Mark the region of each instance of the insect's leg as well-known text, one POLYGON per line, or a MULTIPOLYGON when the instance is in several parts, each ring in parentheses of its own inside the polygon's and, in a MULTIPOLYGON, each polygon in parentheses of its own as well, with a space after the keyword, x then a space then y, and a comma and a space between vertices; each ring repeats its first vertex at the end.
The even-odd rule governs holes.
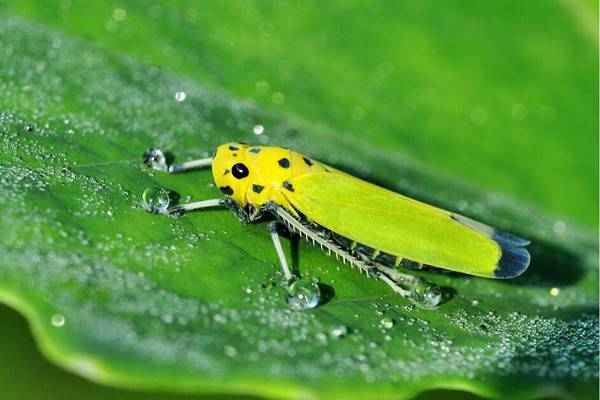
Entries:
POLYGON ((285 257, 277 229, 278 223, 276 222, 271 222, 268 226, 268 231, 269 231, 276 251, 286 280, 290 284, 294 278, 290 271, 287 261, 285 257))
POLYGON ((196 210, 201 209, 214 207, 221 206, 226 206, 226 199, 209 199, 211 200, 206 200, 195 202, 178 205, 171 208, 167 210, 168 214, 173 215, 196 210))
POLYGON ((179 164, 172 165, 168 167, 167 172, 172 173, 176 173, 185 172, 206 167, 211 166, 213 158, 209 156, 209 158, 200 159, 187 161, 179 164))
POLYGON ((250 205, 249 207, 250 211, 248 214, 249 221, 252 222, 257 220, 261 218, 263 214, 263 210, 260 208, 255 208, 254 206, 250 205))
POLYGON ((383 272, 387 276, 397 282, 412 287, 422 282, 419 278, 412 275, 403 273, 394 268, 388 267, 376 262, 375 267, 378 271, 383 272))
POLYGON ((389 277, 384 273, 379 270, 379 269, 374 267, 374 268, 370 270, 370 275, 386 283, 392 290, 398 294, 403 297, 409 297, 412 293, 409 289, 405 289, 394 280, 389 277))
POLYGON ((163 151, 157 148, 148 148, 143 155, 143 161, 147 166, 160 171, 171 173, 185 172, 190 170, 197 169, 209 166, 212 164, 212 157, 201 159, 188 161, 178 164, 167 166, 167 160, 163 151))
POLYGON ((240 224, 245 225, 252 221, 251 217, 247 210, 246 210, 230 198, 225 198, 223 201, 225 206, 230 209, 233 213, 239 220, 240 224))

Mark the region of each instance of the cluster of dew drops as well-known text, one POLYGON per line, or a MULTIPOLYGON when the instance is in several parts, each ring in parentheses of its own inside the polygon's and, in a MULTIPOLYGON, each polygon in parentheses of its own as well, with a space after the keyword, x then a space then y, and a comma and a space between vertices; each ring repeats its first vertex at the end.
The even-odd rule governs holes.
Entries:
MULTIPOLYGON (((303 310, 312 309, 318 306, 321 300, 322 296, 321 290, 316 280, 298 279, 289 284, 286 300, 289 307, 294 310, 303 310)), ((440 302, 442 298, 442 293, 438 286, 429 282, 423 281, 409 288, 409 300, 416 305, 422 308, 429 309, 435 308, 440 302)), ((166 189, 158 187, 151 187, 144 190, 142 195, 141 204, 144 210, 151 213, 160 214, 166 214, 172 202, 171 192, 166 189)), ((160 149, 152 148, 148 148, 144 153, 143 157, 145 164, 154 170, 164 172, 168 171, 168 167, 164 153, 160 149)), ((382 321, 382 326, 390 328, 394 322, 386 321, 382 321)), ((338 336, 344 336, 344 333, 338 336)))

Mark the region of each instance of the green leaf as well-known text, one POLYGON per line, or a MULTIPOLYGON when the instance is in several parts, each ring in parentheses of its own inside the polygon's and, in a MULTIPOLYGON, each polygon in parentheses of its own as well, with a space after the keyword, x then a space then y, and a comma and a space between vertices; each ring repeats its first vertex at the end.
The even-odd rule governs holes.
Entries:
MULTIPOLYGON (((440 388, 460 389, 491 397, 594 397, 598 383, 598 250, 596 233, 569 220, 557 219, 542 209, 478 187, 398 156, 395 143, 374 135, 343 134, 201 84, 198 78, 187 78, 20 19, 5 16, 0 19, 1 134, 0 175, 0 217, 7 228, 0 238, 0 299, 25 314, 43 351, 53 362, 95 381, 122 387, 178 392, 243 393, 272 397, 407 398, 426 390, 440 388), (501 282, 435 272, 419 273, 442 286, 449 297, 437 310, 419 310, 391 293, 383 283, 367 279, 305 243, 286 243, 287 255, 305 278, 319 277, 331 294, 319 308, 304 312, 292 312, 285 304, 285 286, 264 223, 243 226, 226 210, 205 211, 175 219, 147 214, 140 207, 141 194, 147 187, 160 186, 195 200, 218 197, 209 171, 170 176, 150 171, 141 164, 141 152, 153 145, 168 150, 179 160, 208 155, 219 144, 232 139, 289 146, 379 184, 468 215, 532 239, 533 262, 527 273, 516 280, 501 282), (338 340, 330 333, 343 325, 350 333, 338 340), (394 319, 394 326, 386 330, 379 325, 383 317, 394 319), (265 126, 265 133, 257 137, 252 131, 256 124, 265 126), (186 92, 185 101, 175 101, 176 91, 186 92)), ((592 220, 588 210, 574 218, 592 220)))

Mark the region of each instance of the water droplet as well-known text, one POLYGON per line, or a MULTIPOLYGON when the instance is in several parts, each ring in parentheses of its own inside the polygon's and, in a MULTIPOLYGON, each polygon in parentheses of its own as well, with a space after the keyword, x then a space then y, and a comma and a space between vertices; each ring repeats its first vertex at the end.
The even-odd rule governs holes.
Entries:
POLYGON ((147 166, 159 171, 167 171, 168 167, 167 168, 166 158, 163 152, 159 149, 153 148, 149 148, 144 152, 143 157, 144 162, 147 166))
POLYGON ((560 289, 555 287, 554 287, 550 290, 550 294, 553 296, 558 296, 560 292, 560 289))
POLYGON ((390 329, 395 325, 395 321, 391 318, 387 317, 383 317, 380 322, 380 326, 385 329, 390 329))
POLYGON ((514 103, 511 109, 511 114, 514 119, 519 120, 523 120, 527 117, 528 113, 528 109, 525 105, 518 103, 514 103))
POLYGON ((164 213, 169 206, 170 202, 170 198, 169 193, 166 189, 155 187, 149 188, 144 191, 142 197, 142 206, 145 211, 152 213, 164 213))
POLYGON ((565 233, 566 229, 567 226, 565 222, 561 220, 558 220, 554 222, 553 226, 553 230, 556 234, 560 234, 561 235, 565 233))
POLYGON ((124 9, 120 8, 117 8, 113 10, 113 19, 118 22, 121 22, 125 20, 126 18, 126 12, 124 9))
POLYGON ((440 288, 435 284, 428 282, 422 282, 412 289, 410 297, 411 301, 418 306, 422 308, 434 308, 438 305, 441 300, 442 296, 440 288))
POLYGON ((283 93, 279 92, 275 92, 272 96, 272 99, 275 104, 282 104, 285 100, 285 96, 283 93))
POLYGON ((318 333, 316 336, 317 341, 322 344, 325 345, 328 343, 328 339, 326 334, 321 332, 322 333, 318 333))
POLYGON ((66 320, 64 316, 60 314, 53 314, 51 318, 51 324, 55 327, 63 327, 65 324, 66 320))
POLYGON ((488 119, 488 115, 486 110, 481 107, 477 107, 471 110, 470 117, 471 121, 476 124, 482 124, 486 123, 488 119))
POLYGON ((254 134, 259 135, 261 135, 264 131, 264 126, 260 124, 258 124, 254 126, 253 129, 254 134))
POLYGON ((276 286, 275 282, 271 281, 267 282, 261 283, 261 288, 265 289, 270 290, 276 287, 276 286))
POLYGON ((217 313, 217 314, 214 315, 213 318, 214 321, 220 323, 226 323, 227 321, 226 317, 225 317, 222 315, 217 313))
POLYGON ((330 335, 334 338, 338 339, 343 337, 347 335, 348 333, 348 329, 346 326, 342 325, 335 328, 334 328, 330 331, 330 335))
POLYGON ((106 22, 105 26, 106 30, 113 32, 116 31, 117 27, 118 27, 117 22, 114 21, 114 20, 110 20, 106 22))
POLYGON ((270 86, 268 82, 262 81, 260 81, 255 84, 255 86, 257 91, 261 93, 266 93, 269 89, 270 86))
POLYGON ((187 96, 185 92, 183 91, 178 91, 175 93, 175 97, 176 101, 181 102, 183 102, 186 98, 187 96))
POLYGON ((295 310, 312 309, 318 305, 320 298, 320 291, 319 287, 315 282, 303 280, 302 279, 293 282, 289 287, 288 291, 287 300, 289 307, 295 310))
POLYGON ((238 352, 238 351, 235 347, 228 345, 227 344, 224 348, 224 351, 227 356, 232 357, 232 358, 237 356, 238 352))

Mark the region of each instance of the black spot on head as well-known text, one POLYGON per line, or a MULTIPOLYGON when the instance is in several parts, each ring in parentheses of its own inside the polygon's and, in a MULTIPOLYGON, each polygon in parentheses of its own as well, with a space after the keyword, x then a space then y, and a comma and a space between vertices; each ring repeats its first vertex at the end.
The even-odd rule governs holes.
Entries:
POLYGON ((229 196, 233 195, 233 189, 229 186, 222 186, 224 187, 219 187, 219 190, 226 195, 230 195, 229 196))
POLYGON ((279 165, 283 168, 289 168, 290 164, 289 160, 287 158, 283 158, 278 161, 279 165))
POLYGON ((304 162, 309 166, 312 166, 313 164, 313 162, 309 159, 305 157, 303 157, 304 162))
POLYGON ((282 185, 284 188, 292 192, 296 191, 295 190, 292 184, 286 181, 284 181, 282 185))
POLYGON ((247 167, 242 163, 235 163, 232 168, 232 172, 233 176, 237 179, 241 179, 246 177, 249 175, 249 171, 247 167))
POLYGON ((226 169, 223 174, 224 177, 226 175, 231 172, 230 171, 229 169, 226 169))
POLYGON ((264 186, 256 184, 253 184, 252 186, 252 190, 256 193, 258 194, 261 193, 264 188, 264 186))
POLYGON ((259 148, 251 148, 250 150, 249 148, 249 152, 254 153, 258 153, 262 150, 259 148))
POLYGON ((229 148, 230 150, 235 151, 239 150, 239 148, 235 146, 229 146, 229 148))

